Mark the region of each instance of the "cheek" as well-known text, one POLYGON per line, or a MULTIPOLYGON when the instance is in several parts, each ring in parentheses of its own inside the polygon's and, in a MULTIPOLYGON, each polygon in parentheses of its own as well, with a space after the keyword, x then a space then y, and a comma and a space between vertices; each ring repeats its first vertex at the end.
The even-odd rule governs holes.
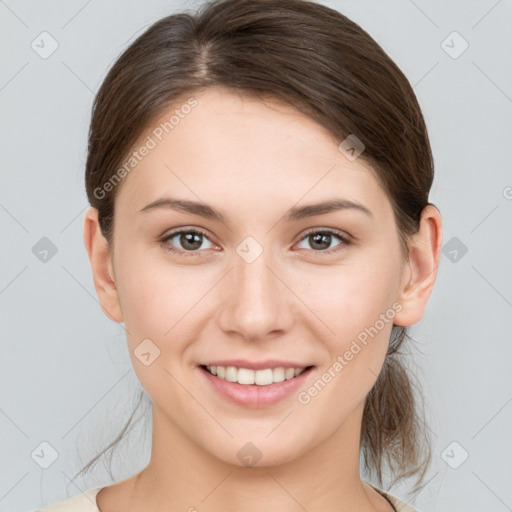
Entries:
POLYGON ((133 367, 141 384, 154 401, 161 404, 177 399, 180 390, 173 383, 172 374, 181 379, 176 373, 186 354, 188 339, 195 336, 195 332, 200 326, 195 315, 194 305, 198 303, 204 291, 201 286, 192 285, 189 277, 177 268, 166 265, 154 258, 138 259, 134 257, 120 265, 119 280, 122 286, 118 289, 127 333, 126 337, 133 367))
POLYGON ((356 265, 349 265, 332 270, 314 281, 310 279, 304 287, 308 303, 312 308, 336 334, 339 340, 349 337, 354 337, 360 332, 376 323, 382 315, 388 313, 388 317, 393 314, 392 306, 395 299, 399 280, 399 265, 395 262, 372 261, 366 258, 366 261, 356 265))
POLYGON ((156 340, 165 340, 171 336, 173 327, 186 313, 194 299, 196 287, 191 285, 186 276, 179 268, 166 264, 165 258, 159 252, 165 249, 155 249, 134 253, 118 262, 116 273, 119 277, 120 284, 118 291, 126 327, 130 334, 129 338, 131 344, 139 342, 144 338, 152 338, 156 340))
POLYGON ((308 304, 323 322, 315 322, 316 337, 322 341, 323 348, 327 350, 327 357, 315 380, 309 388, 303 389, 298 397, 299 403, 306 405, 311 417, 322 418, 322 427, 318 423, 315 427, 335 431, 363 401, 375 383, 384 363, 391 333, 395 311, 392 307, 393 298, 389 287, 394 281, 393 273, 385 274, 381 271, 371 272, 366 269, 359 271, 352 269, 349 273, 346 269, 334 278, 329 279, 329 294, 322 293, 319 288, 309 287, 308 304), (331 412, 326 420, 324 412, 327 410, 331 412))
POLYGON ((162 356, 158 360, 158 365, 169 366, 170 362, 181 360, 191 339, 197 339, 204 323, 210 317, 204 314, 204 308, 209 306, 212 297, 209 293, 218 276, 205 266, 198 265, 189 267, 171 262, 164 249, 154 248, 150 250, 146 248, 119 262, 119 271, 115 271, 119 278, 120 286, 118 290, 126 328, 129 347, 132 353, 141 341, 148 338, 158 346, 162 356))
POLYGON ((397 254, 391 254, 387 257, 381 257, 384 251, 378 251, 358 259, 323 274, 317 273, 316 278, 311 276, 304 283, 302 292, 307 298, 307 304, 322 321, 317 329, 316 335, 322 342, 329 354, 328 366, 337 361, 344 367, 337 366, 338 371, 333 370, 337 377, 333 380, 346 390, 351 388, 356 395, 363 395, 369 391, 375 381, 384 361, 396 312, 394 306, 400 274, 400 260, 397 254))

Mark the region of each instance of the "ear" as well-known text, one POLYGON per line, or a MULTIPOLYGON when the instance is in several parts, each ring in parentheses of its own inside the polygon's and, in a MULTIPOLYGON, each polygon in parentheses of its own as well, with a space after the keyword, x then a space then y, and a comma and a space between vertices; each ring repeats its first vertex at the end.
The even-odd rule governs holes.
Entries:
POLYGON ((403 308, 395 315, 394 324, 400 326, 409 326, 418 322, 423 316, 436 279, 440 256, 442 241, 442 220, 438 209, 432 205, 426 205, 421 214, 419 231, 410 239, 410 248, 409 259, 404 268, 404 272, 398 298, 399 302, 403 308))
POLYGON ((106 316, 115 322, 119 323, 123 321, 123 317, 120 305, 117 289, 113 278, 114 274, 110 251, 106 240, 102 233, 98 220, 98 210, 94 208, 89 208, 85 215, 84 224, 84 241, 91 265, 94 283, 100 305, 106 316))

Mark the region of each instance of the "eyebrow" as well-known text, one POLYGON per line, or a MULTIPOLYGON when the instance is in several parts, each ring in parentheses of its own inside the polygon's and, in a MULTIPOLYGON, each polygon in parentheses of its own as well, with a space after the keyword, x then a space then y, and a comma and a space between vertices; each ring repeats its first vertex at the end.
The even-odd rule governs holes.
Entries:
MULTIPOLYGON (((285 220, 290 221, 296 221, 305 218, 341 210, 354 210, 362 212, 368 216, 374 218, 373 214, 368 208, 361 204, 350 200, 342 199, 333 199, 317 203, 291 208, 284 216, 285 220)), ((222 222, 226 221, 224 215, 219 211, 204 203, 186 200, 182 200, 171 198, 163 198, 154 201, 142 208, 139 212, 145 212, 161 208, 173 209, 200 216, 206 218, 222 222)))

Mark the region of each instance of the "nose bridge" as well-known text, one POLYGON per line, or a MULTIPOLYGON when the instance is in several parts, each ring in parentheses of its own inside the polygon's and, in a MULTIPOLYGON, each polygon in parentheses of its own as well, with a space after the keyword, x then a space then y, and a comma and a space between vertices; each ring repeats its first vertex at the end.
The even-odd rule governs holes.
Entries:
POLYGON ((234 276, 238 299, 241 300, 251 299, 251 302, 256 299, 261 301, 269 299, 274 294, 276 285, 275 277, 269 269, 273 266, 269 249, 264 251, 253 259, 246 259, 245 256, 252 256, 254 249, 250 249, 248 253, 235 259, 234 267, 234 276))
POLYGON ((275 268, 279 266, 274 254, 270 248, 264 248, 254 237, 248 237, 239 244, 233 257, 233 270, 230 277, 227 292, 221 317, 223 330, 232 331, 238 331, 240 335, 248 339, 263 339, 268 333, 278 330, 285 330, 289 327, 288 323, 291 319, 291 313, 288 306, 290 298, 286 292, 285 288, 275 274, 275 268))

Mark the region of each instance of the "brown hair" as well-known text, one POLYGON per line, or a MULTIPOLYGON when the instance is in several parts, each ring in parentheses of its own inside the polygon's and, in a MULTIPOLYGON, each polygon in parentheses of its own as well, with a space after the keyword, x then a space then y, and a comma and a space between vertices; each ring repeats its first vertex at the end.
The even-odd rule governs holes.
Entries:
MULTIPOLYGON (((115 199, 122 185, 106 187, 152 122, 173 105, 205 87, 220 86, 238 93, 284 100, 328 129, 340 141, 353 134, 366 146, 360 157, 368 162, 391 201, 404 254, 408 258, 408 238, 418 230, 421 212, 426 205, 433 178, 433 160, 425 123, 413 89, 404 74, 367 32, 336 10, 307 0, 214 0, 202 5, 196 14, 184 12, 165 17, 152 25, 127 48, 110 69, 95 98, 90 129, 85 181, 90 204, 99 211, 101 231, 112 249, 115 199)), ((385 464, 397 480, 416 475, 417 481, 414 491, 419 490, 431 460, 431 447, 410 374, 402 363, 400 348, 407 334, 406 328, 393 326, 387 357, 375 384, 366 399, 361 432, 361 444, 366 469, 376 473, 380 485, 385 464)), ((87 471, 92 463, 119 440, 126 430, 126 425, 119 437, 80 472, 87 471)))

